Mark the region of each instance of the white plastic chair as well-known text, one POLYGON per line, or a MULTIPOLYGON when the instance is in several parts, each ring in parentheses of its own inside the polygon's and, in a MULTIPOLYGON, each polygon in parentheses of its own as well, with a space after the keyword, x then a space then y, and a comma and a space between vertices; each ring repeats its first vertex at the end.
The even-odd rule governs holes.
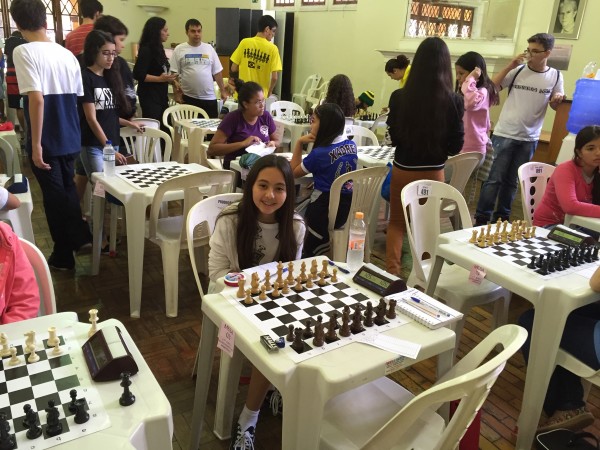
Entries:
MULTIPOLYGON (((330 81, 331 80, 327 80, 322 83, 319 87, 319 94, 316 100, 311 106, 319 105, 323 103, 326 97, 330 81)), ((309 100, 307 97, 307 102, 309 102, 309 100)))
MULTIPOLYGON (((425 290, 431 266, 435 258, 436 240, 441 231, 441 209, 447 199, 456 204, 458 217, 461 227, 471 227, 472 221, 465 199, 457 189, 445 183, 428 180, 417 180, 405 186, 401 193, 401 200, 404 210, 408 237, 411 249, 413 265, 407 284, 412 287, 419 287, 425 290)), ((455 323, 453 327, 457 335, 456 346, 457 350, 468 310, 474 306, 494 302, 494 316, 492 329, 506 323, 511 294, 509 291, 485 279, 478 285, 468 281, 469 271, 457 265, 444 264, 434 295, 466 316, 460 321, 455 323)))
POLYGON ((4 138, 0 138, 0 158, 4 165, 6 171, 6 175, 10 177, 18 173, 22 173, 21 171, 18 154, 15 151, 12 145, 4 138))
POLYGON ((209 159, 207 155, 208 142, 203 141, 207 133, 205 129, 199 128, 195 128, 188 134, 188 145, 189 163, 197 163, 205 167, 212 169, 219 170, 223 169, 221 158, 215 159, 209 159))
POLYGON ((16 235, 31 242, 35 242, 35 239, 33 230, 31 217, 33 209, 33 201, 31 193, 31 188, 29 185, 26 192, 21 194, 15 194, 21 203, 18 208, 9 210, 0 210, 0 220, 9 222, 16 235))
POLYGON ((555 170, 555 166, 538 162, 529 162, 520 166, 518 170, 518 176, 520 187, 523 212, 524 219, 531 225, 535 209, 541 201, 545 191, 548 181, 555 170))
POLYGON ((331 256, 334 261, 346 262, 346 258, 350 224, 356 211, 363 212, 369 230, 365 244, 365 262, 370 262, 370 253, 374 237, 369 224, 377 218, 379 202, 374 200, 380 197, 381 187, 388 171, 388 166, 366 168, 346 173, 335 179, 330 189, 328 228, 331 246, 331 256), (342 228, 334 229, 339 204, 341 188, 348 180, 352 180, 353 186, 352 202, 346 223, 342 228))
POLYGON ((389 378, 384 377, 339 395, 327 403, 320 438, 320 450, 344 450, 355 449, 374 450, 403 449, 450 450, 457 449, 460 440, 487 397, 492 387, 505 366, 508 359, 518 351, 527 337, 526 330, 516 325, 507 325, 493 331, 436 383, 430 388, 416 396, 389 378), (443 418, 435 412, 440 406, 454 400, 461 400, 458 408, 450 421, 446 424, 443 418), (497 345, 502 346, 502 351, 494 355, 497 345))
POLYGON ((175 160, 182 162, 187 151, 188 143, 188 137, 186 129, 182 127, 175 128, 175 121, 185 119, 194 119, 200 117, 207 119, 209 118, 207 113, 202 109, 192 105, 177 104, 169 107, 164 111, 162 119, 164 126, 168 128, 174 145, 173 151, 175 160))
POLYGON ((33 268, 39 288, 40 298, 40 307, 39 316, 53 314, 57 313, 54 289, 51 274, 46 259, 40 250, 32 243, 27 240, 21 238, 20 242, 24 252, 33 268))
POLYGON ((165 288, 166 313, 168 317, 176 317, 178 312, 178 270, 180 249, 186 247, 185 219, 190 208, 205 197, 230 192, 234 189, 235 172, 227 170, 216 170, 175 177, 161 184, 156 190, 151 207, 147 238, 161 248, 165 288), (165 199, 165 195, 171 191, 183 191, 183 197, 182 214, 175 216, 159 218, 160 209, 165 199))
MULTIPOLYGON (((485 154, 478 152, 467 152, 448 158, 445 165, 452 172, 448 184, 454 187, 463 195, 467 183, 476 167, 479 166, 485 154)), ((456 208, 456 204, 452 202, 446 202, 442 207, 442 217, 448 217, 451 221, 456 230, 455 216, 456 208)))
POLYGON ((357 146, 379 146, 379 141, 377 137, 374 132, 367 128, 362 126, 356 125, 346 125, 345 130, 347 136, 355 142, 357 146))
POLYGON ((299 105, 304 109, 306 109, 306 100, 308 96, 314 98, 318 92, 320 82, 322 78, 320 74, 312 74, 307 77, 299 93, 294 93, 292 96, 292 102, 293 102, 299 105))
POLYGON ((269 111, 272 116, 279 119, 284 120, 292 119, 295 117, 304 117, 305 115, 304 109, 299 105, 295 103, 288 101, 274 101, 270 106, 269 111))
POLYGON ((167 133, 155 128, 145 128, 145 132, 141 133, 130 127, 124 127, 120 129, 120 136, 124 142, 128 153, 133 154, 139 163, 145 163, 170 161, 172 149, 172 139, 167 133), (164 154, 161 153, 161 141, 164 141, 164 154))

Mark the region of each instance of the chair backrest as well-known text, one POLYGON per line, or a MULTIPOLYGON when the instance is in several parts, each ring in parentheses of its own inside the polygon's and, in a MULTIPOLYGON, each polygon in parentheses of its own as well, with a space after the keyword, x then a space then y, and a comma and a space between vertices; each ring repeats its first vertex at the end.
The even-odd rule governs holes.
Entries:
POLYGON ((542 199, 548 182, 555 169, 555 166, 538 162, 529 162, 520 166, 518 170, 518 176, 520 187, 523 212, 523 217, 531 225, 535 209, 542 199))
MULTIPOLYGON (((211 170, 177 177, 168 180, 159 185, 155 193, 151 206, 149 222, 149 239, 155 239, 162 204, 165 196, 169 191, 183 191, 183 203, 182 218, 186 217, 191 207, 206 197, 232 192, 234 189, 236 176, 234 171, 226 170, 211 170)), ((185 240, 185 219, 182 223, 181 238, 185 240)))
POLYGON ((453 450, 457 448, 460 440, 485 400, 507 361, 512 356, 520 349, 527 337, 527 331, 518 325, 505 325, 494 330, 461 360, 443 377, 433 386, 415 397, 409 402, 370 439, 361 449, 368 450, 391 448, 402 442, 402 436, 423 414, 429 414, 444 403, 455 400, 460 400, 460 404, 435 444, 430 447, 431 450, 453 450), (501 351, 494 355, 497 345, 502 347, 501 351), (493 356, 488 361, 483 362, 488 356, 493 356))
POLYGON ((322 78, 320 74, 310 74, 306 79, 301 89, 300 93, 308 96, 312 94, 314 97, 314 94, 318 89, 320 82, 322 78))
POLYGON ((6 175, 10 177, 17 173, 21 173, 18 155, 17 156, 12 146, 8 141, 3 138, 0 138, 0 158, 3 162, 5 166, 6 175))
POLYGON ((145 132, 141 133, 134 129, 129 127, 124 127, 120 129, 120 136, 124 142, 128 153, 134 154, 136 159, 139 163, 144 163, 170 161, 172 146, 172 141, 169 135, 161 130, 153 128, 145 128, 145 132), (164 154, 161 154, 161 148, 160 141, 164 140, 164 154))
POLYGON ((417 180, 406 185, 401 192, 401 200, 404 211, 408 237, 412 255, 413 265, 412 269, 419 280, 426 282, 425 268, 434 258, 437 238, 441 230, 441 211, 448 200, 456 203, 461 226, 465 228, 465 223, 470 227, 472 223, 470 215, 465 199, 457 189, 445 183, 429 180, 417 180))
MULTIPOLYGON (((318 102, 316 103, 320 104, 325 100, 327 93, 330 80, 327 80, 322 83, 319 87, 319 91, 318 102)), ((307 103, 309 101, 308 97, 307 99, 307 103)))
POLYGON ((199 127, 194 127, 196 128, 192 129, 188 136, 188 159, 189 163, 197 163, 207 168, 211 168, 208 162, 207 151, 207 147, 203 146, 204 140, 206 135, 208 131, 199 127))
MULTIPOLYGON (((363 212, 368 227, 371 220, 376 220, 378 203, 373 200, 380 194, 382 185, 388 171, 388 166, 382 166, 362 169, 346 173, 336 178, 332 184, 330 192, 328 225, 332 251, 332 257, 334 261, 345 261, 349 230, 352 219, 357 211, 363 212), (347 221, 342 228, 334 230, 335 221, 339 205, 340 193, 343 185, 352 179, 352 201, 347 221)), ((365 247, 365 255, 369 254, 372 243, 368 232, 365 247)))
POLYGON ((149 118, 134 118, 130 121, 135 122, 143 125, 147 128, 160 129, 160 121, 155 119, 149 118))
POLYGON ((388 114, 387 113, 383 114, 380 114, 375 120, 373 124, 370 128, 370 130, 377 134, 377 130, 381 123, 383 123, 387 122, 388 114))
POLYGON ((379 146, 379 141, 377 137, 374 132, 367 128, 362 126, 356 125, 346 125, 345 130, 348 138, 354 140, 357 146, 379 146))
POLYGON ((55 294, 50 271, 46 259, 40 250, 32 243, 24 239, 20 238, 21 245, 29 261, 33 268, 39 288, 40 296, 40 306, 39 315, 48 315, 57 313, 56 307, 55 294))
POLYGON ((460 192, 463 193, 467 182, 475 168, 478 167, 484 157, 484 154, 480 152, 465 152, 449 158, 446 162, 446 167, 451 168, 452 172, 449 184, 454 187, 460 192))
MULTIPOLYGON (((162 119, 164 126, 168 128, 173 141, 175 138, 175 134, 174 125, 176 120, 187 119, 192 119, 200 117, 207 119, 209 118, 207 113, 201 108, 191 105, 177 104, 169 107, 164 111, 162 119)), ((183 128, 181 131, 182 135, 182 139, 187 139, 187 131, 183 128)))
POLYGON ((305 116, 305 112, 301 106, 295 103, 287 101, 274 101, 270 106, 269 111, 273 117, 284 120, 288 119, 292 119, 294 117, 301 117, 305 116))
POLYGON ((243 193, 228 193, 209 197, 197 203, 189 210, 186 221, 186 237, 191 264, 201 298, 203 295, 203 291, 199 277, 194 249, 198 242, 206 241, 213 233, 217 217, 224 208, 237 201, 241 200, 243 193))

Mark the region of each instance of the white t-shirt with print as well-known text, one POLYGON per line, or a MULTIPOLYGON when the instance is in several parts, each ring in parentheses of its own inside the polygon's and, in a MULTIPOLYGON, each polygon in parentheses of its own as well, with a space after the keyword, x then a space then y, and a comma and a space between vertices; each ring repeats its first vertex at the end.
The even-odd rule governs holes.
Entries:
POLYGON ((179 74, 179 78, 183 92, 187 96, 203 100, 216 100, 213 79, 213 75, 222 72, 223 68, 217 55, 214 49, 210 44, 202 43, 195 48, 187 43, 181 43, 174 50, 170 60, 170 65, 171 71, 179 74))
POLYGON ((522 141, 535 141, 539 139, 540 134, 548 104, 552 96, 557 93, 564 94, 563 77, 555 68, 549 68, 544 72, 537 72, 526 66, 515 76, 521 65, 508 73, 501 83, 502 88, 507 88, 514 79, 513 86, 504 104, 497 124, 494 130, 494 135, 522 141))

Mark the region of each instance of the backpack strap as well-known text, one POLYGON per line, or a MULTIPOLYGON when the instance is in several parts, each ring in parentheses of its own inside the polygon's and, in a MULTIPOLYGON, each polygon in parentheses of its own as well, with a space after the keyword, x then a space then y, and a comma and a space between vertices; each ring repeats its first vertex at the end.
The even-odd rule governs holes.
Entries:
MULTIPOLYGON (((512 89, 517 76, 523 70, 525 66, 525 64, 522 64, 519 68, 515 74, 508 87, 508 94, 509 96, 512 89)), ((558 83, 558 80, 557 81, 558 83)))

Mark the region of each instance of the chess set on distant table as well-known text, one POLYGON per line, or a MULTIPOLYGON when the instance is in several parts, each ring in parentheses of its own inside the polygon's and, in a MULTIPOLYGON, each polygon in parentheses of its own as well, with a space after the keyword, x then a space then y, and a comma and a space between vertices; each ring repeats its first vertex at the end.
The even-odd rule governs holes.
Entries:
POLYGON ((492 223, 472 230, 472 235, 468 242, 475 245, 484 252, 502 258, 523 269, 530 270, 545 278, 553 278, 598 265, 598 246, 593 244, 589 237, 582 233, 560 226, 554 227, 546 237, 536 236, 536 226, 530 226, 524 221, 513 221, 508 230, 508 221, 502 222, 499 218, 492 233, 492 223))
POLYGON ((302 115, 292 112, 292 114, 283 113, 279 116, 274 116, 274 118, 284 121, 296 124, 311 124, 311 114, 302 115))
MULTIPOLYGON (((48 337, 39 344, 36 339, 36 332, 32 330, 25 333, 25 342, 21 339, 10 341, 6 333, 0 333, 0 450, 24 449, 43 450, 109 428, 111 423, 103 401, 93 383, 89 373, 85 371, 86 362, 72 329, 68 327, 60 336, 55 326, 47 329, 48 337), (46 421, 42 424, 39 414, 46 411, 46 421)), ((121 386, 125 389, 118 402, 123 406, 132 405, 136 398, 129 389, 131 373, 123 372, 121 386)), ((97 327, 97 310, 93 309, 90 313, 91 326, 88 336, 98 342, 104 337, 97 327)), ((106 365, 110 363, 110 354, 103 353, 105 360, 97 363, 106 365)))
POLYGON ((355 118, 359 120, 366 121, 375 121, 379 116, 379 114, 375 113, 364 113, 366 114, 361 114, 356 116, 355 118))
POLYGON ((396 314, 396 300, 380 298, 372 303, 369 296, 349 285, 344 276, 340 276, 337 267, 330 267, 331 263, 326 259, 321 262, 321 269, 317 260, 313 259, 309 268, 306 261, 288 263, 286 268, 281 262, 277 264, 276 273, 272 274, 267 270, 262 278, 257 272, 252 273, 249 280, 250 288, 246 289, 246 279, 239 279, 237 288, 224 293, 229 300, 265 334, 261 341, 269 351, 285 352, 294 362, 299 362, 362 339, 369 330, 386 331, 408 322, 396 314), (300 264, 299 273, 294 266, 300 264))

